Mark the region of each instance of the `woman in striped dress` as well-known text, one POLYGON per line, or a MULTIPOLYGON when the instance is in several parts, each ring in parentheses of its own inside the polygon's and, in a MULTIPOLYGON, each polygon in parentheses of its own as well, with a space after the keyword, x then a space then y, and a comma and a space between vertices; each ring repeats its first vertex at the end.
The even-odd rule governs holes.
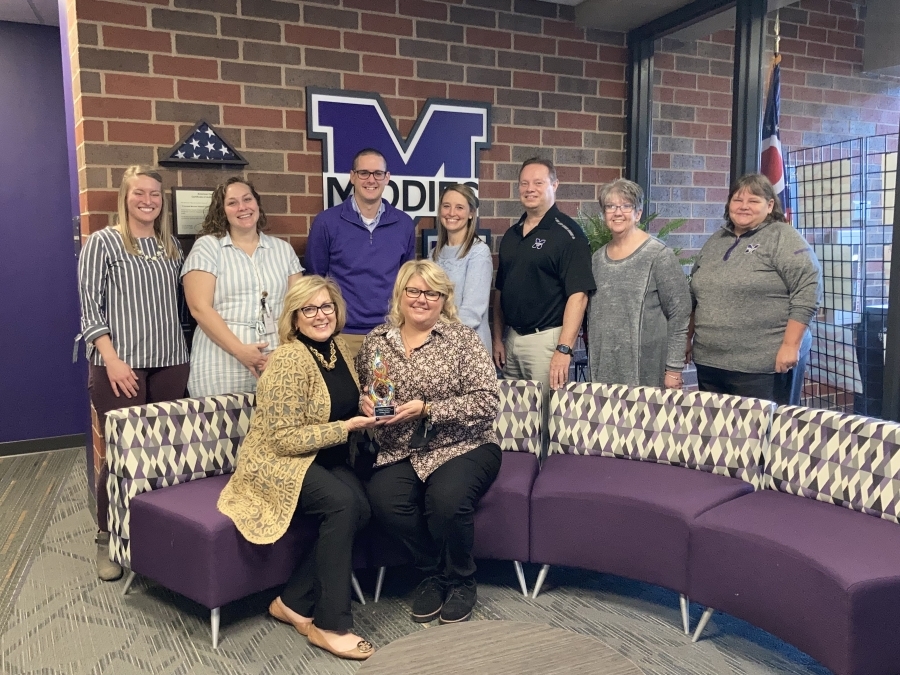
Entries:
POLYGON ((191 373, 188 387, 191 397, 255 391, 257 379, 265 367, 269 354, 278 344, 277 323, 288 288, 301 276, 303 270, 293 249, 285 241, 265 235, 266 219, 259 196, 252 184, 240 177, 233 177, 216 187, 200 233, 185 262, 182 274, 187 303, 199 327, 194 336, 191 357, 191 373))
MULTIPOLYGON (((82 335, 88 349, 90 397, 103 429, 107 412, 116 408, 177 399, 184 395, 189 370, 188 357, 178 310, 178 279, 183 257, 178 241, 172 234, 164 203, 161 175, 151 168, 132 166, 125 171, 118 195, 117 224, 94 233, 88 237, 79 260, 79 279, 82 335)), ((122 574, 121 566, 109 560, 107 466, 104 461, 96 480, 98 534, 97 568, 102 580, 117 580, 122 574)))

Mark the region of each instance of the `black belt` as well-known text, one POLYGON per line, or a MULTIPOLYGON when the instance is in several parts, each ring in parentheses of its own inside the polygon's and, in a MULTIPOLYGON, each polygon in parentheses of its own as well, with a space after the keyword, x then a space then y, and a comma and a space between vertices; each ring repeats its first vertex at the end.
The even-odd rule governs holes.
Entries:
POLYGON ((529 328, 519 328, 512 326, 509 327, 518 334, 523 336, 528 335, 534 334, 543 331, 550 330, 561 327, 559 326, 543 327, 529 328))

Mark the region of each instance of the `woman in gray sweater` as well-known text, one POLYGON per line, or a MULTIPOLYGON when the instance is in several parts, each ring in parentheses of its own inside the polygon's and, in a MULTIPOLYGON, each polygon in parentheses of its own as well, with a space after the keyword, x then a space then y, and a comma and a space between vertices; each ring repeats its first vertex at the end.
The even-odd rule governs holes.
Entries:
POLYGON ((640 186, 628 180, 621 179, 601 187, 600 200, 606 223, 612 234, 612 240, 593 254, 592 265, 597 290, 590 300, 588 312, 588 346, 591 377, 593 381, 615 384, 658 386, 680 390, 682 383, 683 358, 691 306, 686 276, 672 251, 661 242, 638 227, 643 208, 643 192, 640 186))
POLYGON ((786 220, 779 200, 769 180, 760 174, 748 174, 734 183, 725 208, 725 225, 704 244, 694 264, 690 285, 694 306, 692 325, 693 344, 688 346, 687 359, 694 358, 700 390, 769 399, 779 404, 799 404, 806 359, 812 342, 808 325, 816 313, 822 290, 821 268, 809 244, 786 220))

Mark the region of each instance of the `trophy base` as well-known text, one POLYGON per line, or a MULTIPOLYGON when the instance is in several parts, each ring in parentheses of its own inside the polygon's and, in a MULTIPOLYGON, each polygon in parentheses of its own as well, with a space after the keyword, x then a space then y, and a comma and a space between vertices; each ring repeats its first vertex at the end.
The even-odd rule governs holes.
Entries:
POLYGON ((396 405, 375 405, 374 408, 374 416, 377 418, 391 417, 395 415, 396 405))

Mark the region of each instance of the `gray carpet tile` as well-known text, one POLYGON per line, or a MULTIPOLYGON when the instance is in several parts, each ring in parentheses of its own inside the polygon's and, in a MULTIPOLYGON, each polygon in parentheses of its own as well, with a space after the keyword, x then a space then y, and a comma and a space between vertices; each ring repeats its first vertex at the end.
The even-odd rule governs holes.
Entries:
POLYGON ((74 461, 85 449, 78 448, 0 458, 0 542, 0 632, 5 626, 20 584, 53 516, 58 493, 71 474, 74 461))
POLYGON ((596 638, 545 625, 501 620, 491 620, 442 626, 429 632, 417 632, 394 641, 371 656, 359 669, 359 675, 420 675, 424 673, 453 673, 457 675, 569 675, 573 673, 589 673, 593 675, 643 675, 640 669, 613 649, 596 638))
MULTIPOLYGON (((266 616, 266 607, 275 592, 260 594, 222 608, 221 642, 218 651, 211 648, 207 611, 203 608, 146 580, 137 580, 128 596, 120 596, 123 582, 103 583, 95 577, 93 561, 93 522, 87 507, 84 460, 76 462, 59 497, 50 525, 14 604, 7 629, 0 637, 0 672, 15 675, 38 672, 44 675, 128 675, 132 673, 217 675, 334 674, 356 672, 360 663, 341 661, 314 647, 292 629, 266 616)), ((702 640, 694 645, 681 631, 677 595, 664 589, 616 577, 563 568, 553 569, 539 598, 526 600, 518 590, 511 563, 484 561, 479 568, 479 602, 472 620, 505 620, 545 624, 600 639, 650 675, 828 675, 828 671, 803 654, 766 633, 726 615, 715 614, 702 640)), ((377 605, 370 600, 375 575, 368 571, 357 574, 370 601, 364 606, 354 604, 356 631, 380 647, 417 631, 435 628, 410 622, 406 599, 416 580, 408 568, 389 569, 382 598, 377 605)), ((525 565, 528 582, 533 583, 538 567, 525 565)), ((695 625, 703 608, 692 606, 692 620, 695 625)))

